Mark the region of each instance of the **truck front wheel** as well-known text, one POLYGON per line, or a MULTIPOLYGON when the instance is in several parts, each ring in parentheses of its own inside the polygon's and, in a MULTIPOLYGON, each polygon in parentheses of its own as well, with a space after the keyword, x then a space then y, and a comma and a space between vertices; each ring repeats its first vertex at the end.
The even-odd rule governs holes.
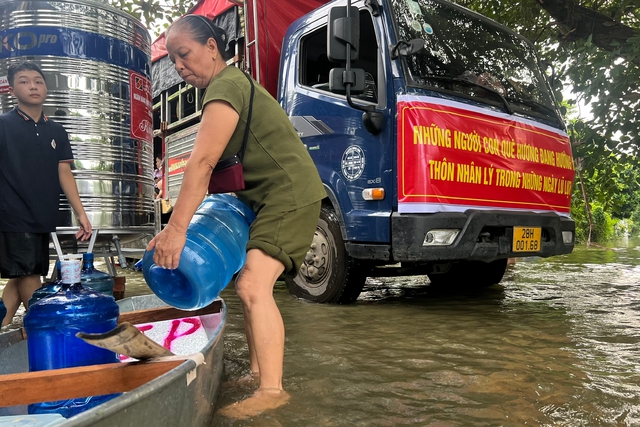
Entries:
POLYGON ((366 271, 363 266, 347 254, 340 230, 338 219, 334 211, 329 207, 323 204, 313 241, 298 274, 295 278, 286 278, 286 284, 289 291, 292 295, 315 302, 345 304, 354 302, 362 291, 366 278, 366 271))
POLYGON ((481 288, 490 286, 501 281, 507 266, 507 258, 491 262, 473 261, 461 261, 451 264, 448 270, 441 272, 427 273, 432 285, 443 286, 449 285, 456 286, 477 287, 481 288))

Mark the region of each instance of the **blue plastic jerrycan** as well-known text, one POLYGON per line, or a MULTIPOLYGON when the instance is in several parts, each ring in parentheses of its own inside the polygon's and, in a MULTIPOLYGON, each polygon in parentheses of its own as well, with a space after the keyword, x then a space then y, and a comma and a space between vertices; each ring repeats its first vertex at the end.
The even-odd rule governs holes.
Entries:
POLYGON ((84 288, 100 292, 113 296, 114 284, 114 279, 107 273, 97 270, 94 266, 94 253, 88 252, 83 254, 83 266, 81 274, 81 281, 84 288))
POLYGON ((225 194, 216 194, 207 197, 197 210, 188 227, 185 246, 181 254, 178 269, 164 269, 155 265, 153 261, 154 250, 146 252, 143 258, 143 275, 150 288, 161 300, 170 305, 183 310, 194 310, 205 307, 214 301, 244 264, 246 256, 246 246, 249 236, 249 227, 255 216, 254 212, 246 205, 235 197, 225 194))
POLYGON ((34 292, 32 296, 28 302, 29 308, 38 301, 44 298, 54 294, 60 290, 62 286, 61 266, 60 261, 56 261, 57 278, 53 282, 45 284, 34 292))
MULTIPOLYGON (((77 332, 96 333, 108 332, 116 327, 119 309, 113 297, 83 288, 81 284, 81 264, 79 260, 61 261, 62 288, 56 293, 41 299, 33 304, 25 315, 23 323, 26 332, 30 371, 37 371, 118 362, 117 355, 113 352, 90 345, 75 336, 77 332)), ((66 417, 79 413, 112 398, 117 395, 104 395, 77 399, 31 404, 28 409, 30 414, 58 413, 66 417)))

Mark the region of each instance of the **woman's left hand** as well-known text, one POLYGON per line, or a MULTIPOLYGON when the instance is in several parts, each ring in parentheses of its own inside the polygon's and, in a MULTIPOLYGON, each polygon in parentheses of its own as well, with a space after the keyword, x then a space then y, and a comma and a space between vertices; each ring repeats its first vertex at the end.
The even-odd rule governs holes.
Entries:
POLYGON ((186 232, 180 231, 169 223, 162 231, 151 240, 146 249, 148 251, 155 249, 154 258, 154 263, 158 266, 163 268, 174 269, 178 267, 182 250, 186 242, 186 232))

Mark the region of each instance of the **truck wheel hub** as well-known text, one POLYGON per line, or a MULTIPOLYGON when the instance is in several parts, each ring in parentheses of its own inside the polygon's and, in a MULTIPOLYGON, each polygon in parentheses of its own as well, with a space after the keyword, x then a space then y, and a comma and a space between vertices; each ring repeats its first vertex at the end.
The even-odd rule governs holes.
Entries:
POLYGON ((326 234, 321 230, 317 230, 314 234, 313 241, 306 255, 302 266, 300 272, 308 282, 313 282, 317 283, 321 281, 327 276, 329 269, 329 244, 326 234))

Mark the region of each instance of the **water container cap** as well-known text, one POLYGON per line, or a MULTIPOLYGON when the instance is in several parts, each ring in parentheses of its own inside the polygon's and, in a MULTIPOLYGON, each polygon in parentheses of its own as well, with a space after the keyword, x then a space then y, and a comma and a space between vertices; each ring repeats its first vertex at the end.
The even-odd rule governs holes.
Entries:
POLYGON ((94 261, 94 254, 91 252, 87 252, 83 254, 83 261, 85 262, 90 261, 94 261))
POLYGON ((81 273, 82 265, 79 260, 61 260, 61 266, 62 284, 75 284, 81 282, 81 273))

